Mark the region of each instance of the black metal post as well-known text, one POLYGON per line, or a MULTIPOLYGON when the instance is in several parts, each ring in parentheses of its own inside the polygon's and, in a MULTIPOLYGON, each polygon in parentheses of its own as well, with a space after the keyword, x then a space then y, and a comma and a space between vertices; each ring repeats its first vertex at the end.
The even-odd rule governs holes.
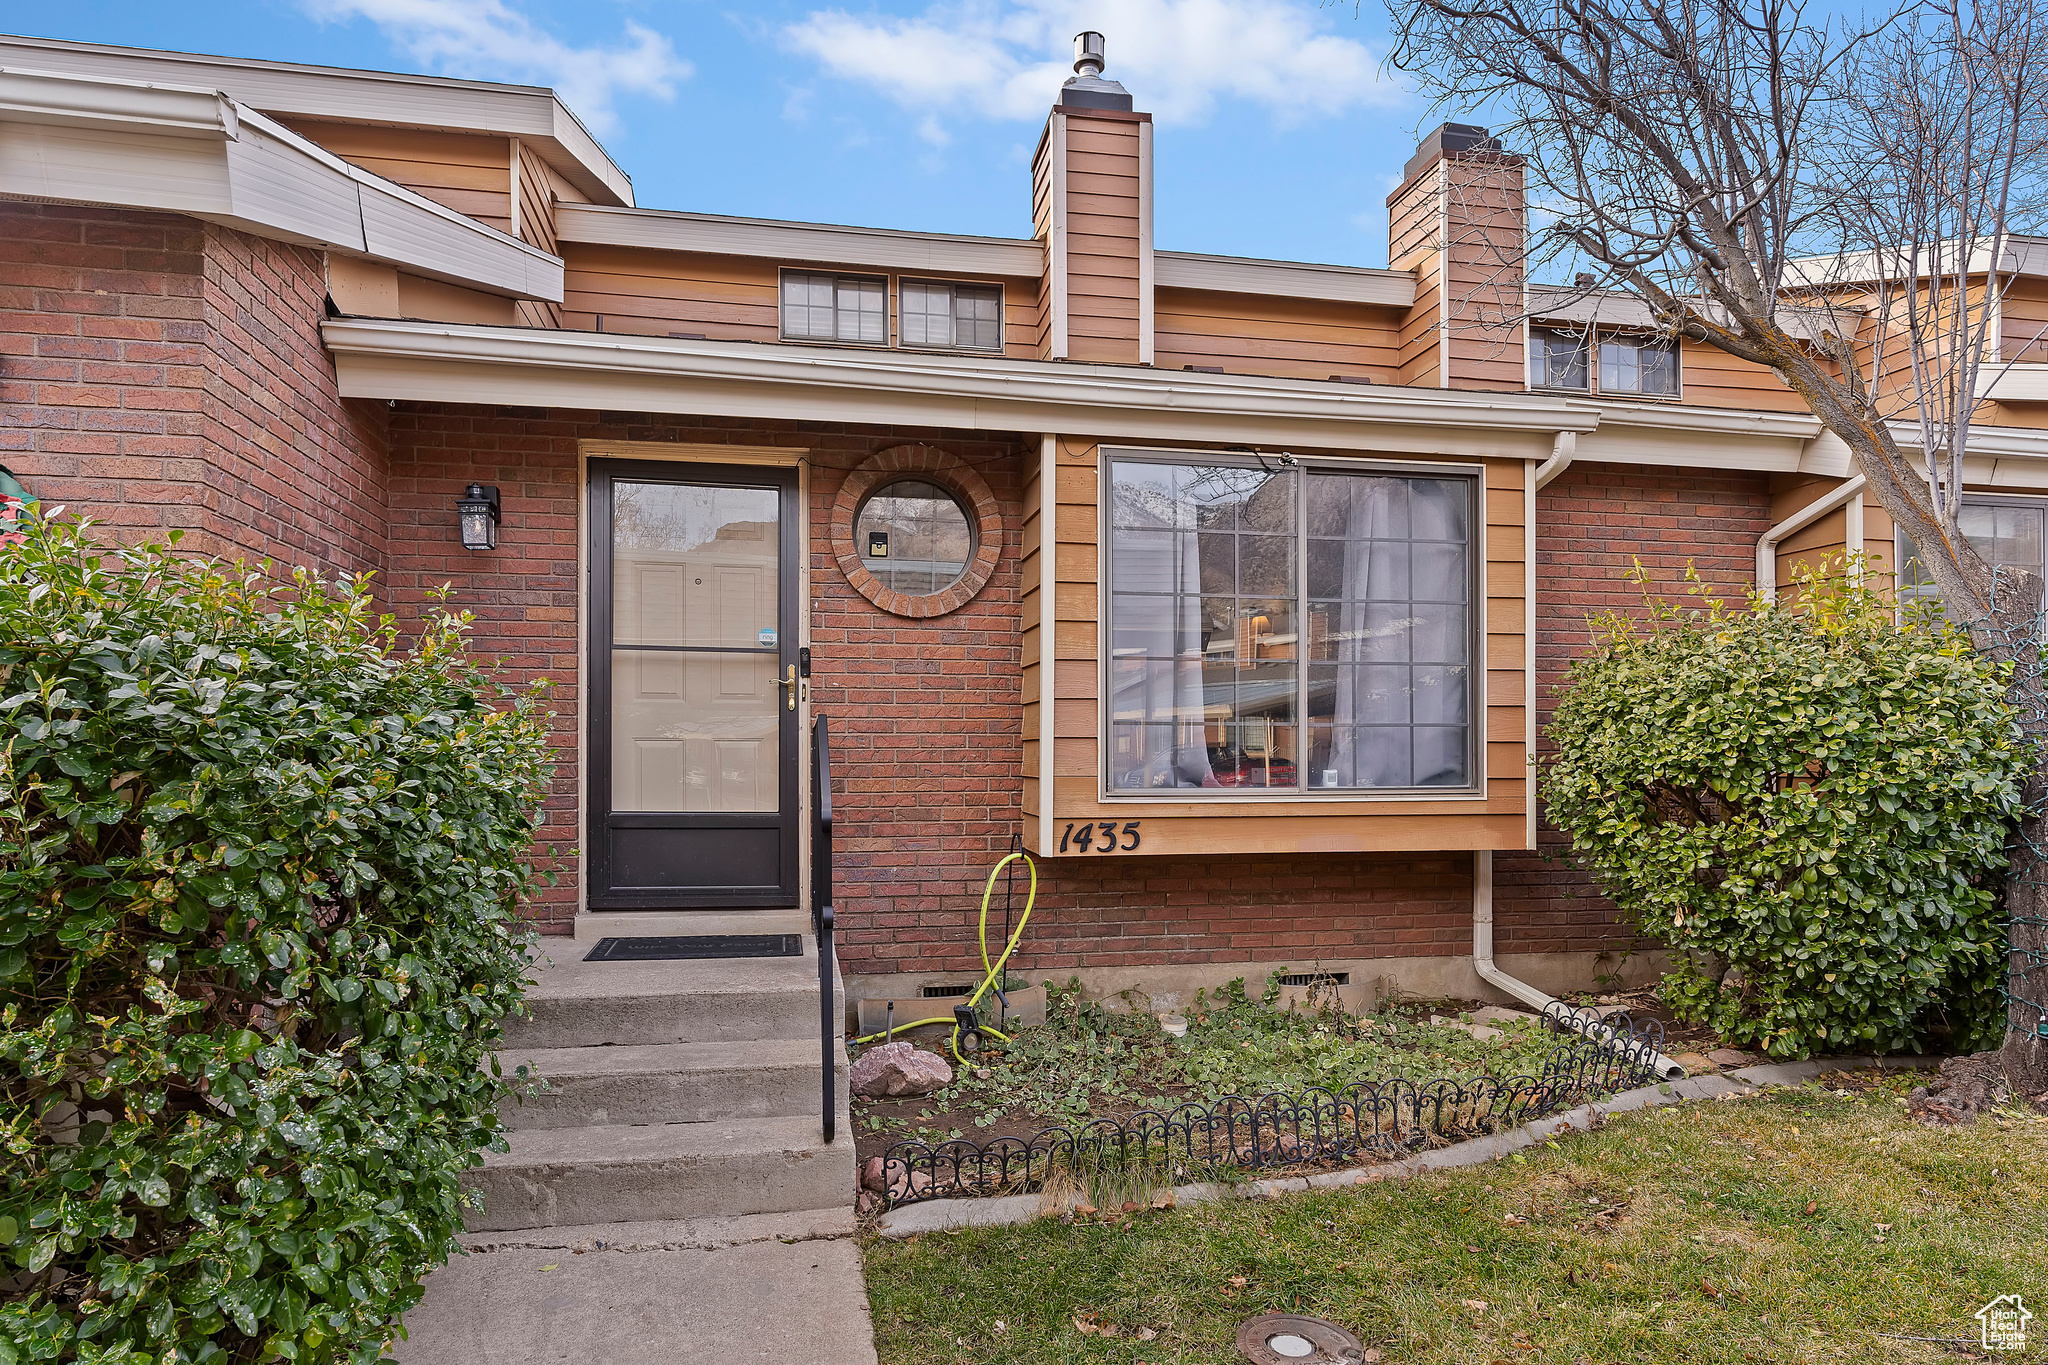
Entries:
POLYGON ((839 1028, 834 1000, 834 910, 832 906, 832 816, 828 725, 824 715, 814 721, 812 741, 813 774, 812 793, 813 811, 811 892, 819 971, 824 1142, 833 1143, 836 1132, 835 1045, 839 1028))

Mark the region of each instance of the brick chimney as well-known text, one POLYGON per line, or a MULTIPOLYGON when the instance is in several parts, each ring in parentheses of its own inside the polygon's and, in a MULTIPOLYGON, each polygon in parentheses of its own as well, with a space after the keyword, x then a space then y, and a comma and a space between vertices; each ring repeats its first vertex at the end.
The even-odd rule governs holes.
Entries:
POLYGON ((1100 363, 1152 364, 1153 348, 1152 126, 1150 114, 1133 112, 1131 96, 1119 83, 1102 79, 1104 40, 1100 33, 1084 32, 1076 37, 1074 71, 1054 105, 1033 162, 1033 215, 1036 235, 1046 243, 1046 266, 1040 289, 1040 358, 1100 363))
POLYGON ((1415 386, 1497 390, 1522 388, 1526 381, 1524 330, 1517 320, 1523 311, 1526 196, 1522 158, 1504 151, 1482 126, 1445 123, 1426 136, 1405 168, 1403 184, 1390 196, 1390 266, 1417 272, 1416 302, 1402 325, 1399 354, 1400 382, 1415 386))

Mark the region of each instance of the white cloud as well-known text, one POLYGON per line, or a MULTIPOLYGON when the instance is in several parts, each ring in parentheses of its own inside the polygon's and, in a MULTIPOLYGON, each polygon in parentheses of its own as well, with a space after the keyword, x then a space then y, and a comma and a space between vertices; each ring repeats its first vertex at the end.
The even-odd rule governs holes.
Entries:
POLYGON ((692 64, 676 55, 667 36, 629 20, 624 27, 624 42, 613 46, 573 47, 541 29, 531 18, 499 0, 301 0, 303 9, 323 22, 363 18, 378 26, 415 60, 449 75, 474 79, 507 79, 549 85, 597 132, 609 132, 618 125, 611 101, 624 91, 671 99, 675 83, 692 75, 692 64))
POLYGON ((1133 91, 1137 106, 1167 120, 1190 123, 1205 119, 1219 99, 1239 99, 1263 105, 1287 122, 1396 98, 1398 89, 1380 80, 1377 61, 1363 43, 1327 32, 1321 14, 1298 0, 983 0, 933 6, 914 18, 857 16, 839 9, 817 11, 783 31, 784 40, 839 77, 865 85, 928 117, 961 110, 995 118, 1037 117, 1053 103, 1061 83, 1071 72, 1071 37, 1084 29, 1102 30, 1108 38, 1109 76, 1133 91))

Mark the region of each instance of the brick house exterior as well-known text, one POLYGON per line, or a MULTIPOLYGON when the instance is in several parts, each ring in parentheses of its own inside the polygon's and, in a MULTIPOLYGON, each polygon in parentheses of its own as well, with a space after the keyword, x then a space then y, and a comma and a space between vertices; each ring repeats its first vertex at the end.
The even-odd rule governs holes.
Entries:
MULTIPOLYGON (((450 584, 512 682, 549 681, 560 757, 541 850, 563 875, 527 912, 550 935, 594 914, 592 839, 606 838, 593 766, 616 759, 595 701, 593 470, 786 470, 801 497, 784 571, 797 576, 798 619, 752 649, 808 652, 808 685, 768 694, 833 725, 838 949, 851 994, 901 994, 973 973, 982 878, 1013 845, 1033 853, 1042 883, 1019 971, 1166 996, 1287 965, 1468 997, 1491 990, 1473 970, 1475 879, 1489 879, 1501 966, 1551 992, 1653 970, 1657 956, 1566 863, 1527 790, 1529 746, 1593 613, 1638 600, 1620 574, 1638 558, 1669 586, 1690 566, 1732 591, 1755 579, 1759 538, 1849 477, 1847 459, 1770 374, 1688 345, 1669 362, 1684 384, 1620 396, 1532 370, 1530 340, 1549 324, 1533 302, 1456 294, 1482 246, 1513 252, 1519 164, 1449 125, 1425 142, 1391 201, 1399 268, 1382 270, 1180 255, 1152 247, 1150 122, 1106 81, 1060 94, 1034 164, 1036 222, 1012 240, 790 224, 634 208, 628 181, 549 92, 442 82, 25 39, 0 39, 14 109, 43 100, 16 142, 72 127, 95 137, 0 161, 0 459, 37 495, 132 541, 183 529, 190 550, 372 576, 386 609, 417 621, 431 589, 450 584), (1104 522, 1115 460, 1174 457, 1247 471, 1299 453, 1304 469, 1470 479, 1474 501, 1472 772, 1456 792, 1313 790, 1307 742, 1279 723, 1193 720, 1212 752, 1263 735, 1263 773, 1295 772, 1287 792, 1187 791, 1170 798, 1117 785, 1104 614, 1120 531, 1104 522), (939 451, 931 477, 1001 544, 975 585, 898 598, 864 581, 842 486, 888 487, 899 450, 939 451), (881 299, 881 333, 845 340, 791 332, 790 299, 802 288, 881 299), (947 352, 905 339, 935 289, 954 318, 992 298, 1001 342, 947 352), (505 188, 451 190, 420 129, 465 135, 505 188), (471 484, 497 487, 504 515, 494 550, 464 549, 453 504, 471 484), (283 199, 250 189, 273 165, 238 160, 263 140, 298 157, 283 199), (221 168, 203 194, 155 167, 172 141, 221 168), (1111 854, 1060 849, 1074 824, 1144 824, 1111 854), (92 112, 92 89, 151 89, 159 121, 92 112), (1446 241, 1429 236, 1438 211, 1477 205, 1446 241), (346 114, 374 88, 386 123, 346 114)), ((2007 497, 2048 494, 2048 421, 2022 396, 1980 425, 1985 487, 2007 497)), ((1860 502, 1813 519, 1779 545, 1780 570, 1848 545, 1891 559, 1884 515, 1860 502)), ((1244 677, 1313 634, 1306 618, 1293 637, 1254 623, 1235 649, 1244 677)), ((1555 336, 1609 336, 1561 311, 1555 336)))

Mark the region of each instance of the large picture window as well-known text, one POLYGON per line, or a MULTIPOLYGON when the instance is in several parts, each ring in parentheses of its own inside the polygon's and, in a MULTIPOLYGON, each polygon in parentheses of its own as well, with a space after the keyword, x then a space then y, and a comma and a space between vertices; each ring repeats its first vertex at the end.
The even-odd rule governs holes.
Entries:
POLYGON ((1475 481, 1469 477, 1207 459, 1118 456, 1111 463, 1107 770, 1113 792, 1175 788, 1300 792, 1467 788, 1474 786, 1471 711, 1475 481))

